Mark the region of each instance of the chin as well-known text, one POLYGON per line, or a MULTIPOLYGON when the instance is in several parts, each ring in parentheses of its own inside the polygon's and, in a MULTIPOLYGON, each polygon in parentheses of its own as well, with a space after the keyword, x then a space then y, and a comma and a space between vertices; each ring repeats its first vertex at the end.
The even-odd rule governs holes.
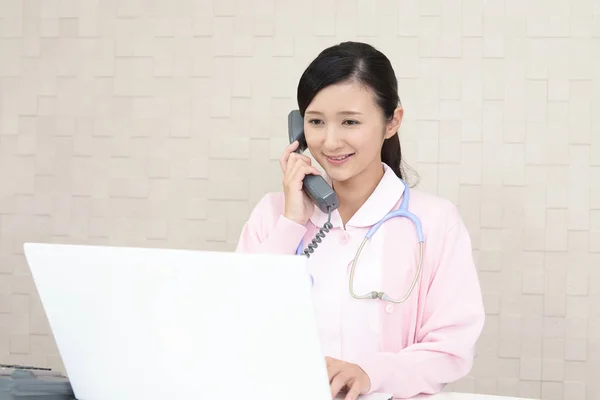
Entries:
POLYGON ((330 169, 326 170, 327 175, 332 181, 337 182, 344 182, 354 177, 355 175, 349 168, 347 171, 334 168, 328 168, 330 169))

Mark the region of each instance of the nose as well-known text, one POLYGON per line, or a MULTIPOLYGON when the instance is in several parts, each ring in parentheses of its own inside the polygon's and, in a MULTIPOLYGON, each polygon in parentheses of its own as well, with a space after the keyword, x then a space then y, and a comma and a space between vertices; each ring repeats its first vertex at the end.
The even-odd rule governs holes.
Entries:
POLYGON ((341 147, 342 142, 340 133, 338 128, 333 125, 329 125, 325 130, 325 136, 323 144, 324 149, 328 151, 336 150, 341 147))

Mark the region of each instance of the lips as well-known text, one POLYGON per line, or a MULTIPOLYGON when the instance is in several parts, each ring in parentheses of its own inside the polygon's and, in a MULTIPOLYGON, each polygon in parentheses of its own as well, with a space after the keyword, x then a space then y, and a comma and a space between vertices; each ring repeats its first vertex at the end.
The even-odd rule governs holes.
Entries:
POLYGON ((340 155, 332 156, 327 156, 327 161, 328 159, 329 164, 339 166, 337 165, 341 165, 349 160, 354 154, 355 153, 351 153, 351 154, 340 155))
POLYGON ((352 154, 348 154, 339 156, 327 156, 328 159, 335 161, 341 161, 346 159, 353 155, 355 153, 350 153, 352 154))

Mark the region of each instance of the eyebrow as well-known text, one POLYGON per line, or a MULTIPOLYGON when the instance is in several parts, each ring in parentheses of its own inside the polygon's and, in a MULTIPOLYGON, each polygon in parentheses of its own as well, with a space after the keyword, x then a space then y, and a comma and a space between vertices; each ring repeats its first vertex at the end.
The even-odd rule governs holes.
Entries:
MULTIPOLYGON (((339 115, 362 115, 362 113, 357 111, 353 111, 347 110, 349 111, 343 111, 336 113, 339 115)), ((308 111, 306 111, 305 115, 323 115, 323 113, 318 111, 312 110, 308 111)))

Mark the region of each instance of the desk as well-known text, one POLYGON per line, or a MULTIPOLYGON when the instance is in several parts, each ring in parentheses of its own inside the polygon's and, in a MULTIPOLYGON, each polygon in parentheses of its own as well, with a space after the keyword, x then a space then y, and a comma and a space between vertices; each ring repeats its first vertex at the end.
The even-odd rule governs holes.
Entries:
POLYGON ((536 400, 516 397, 505 396, 487 395, 482 394, 462 393, 447 392, 443 392, 435 395, 420 395, 412 399, 415 400, 536 400))

